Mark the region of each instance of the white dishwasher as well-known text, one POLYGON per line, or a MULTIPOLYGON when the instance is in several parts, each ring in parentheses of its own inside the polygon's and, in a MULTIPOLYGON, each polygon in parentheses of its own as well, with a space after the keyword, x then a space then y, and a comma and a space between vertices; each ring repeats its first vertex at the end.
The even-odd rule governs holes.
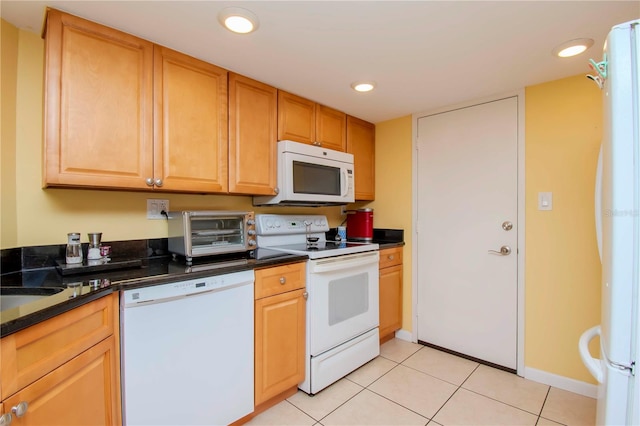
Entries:
POLYGON ((253 270, 123 291, 121 302, 122 380, 124 424, 129 425, 226 425, 252 412, 254 405, 254 350, 253 270))

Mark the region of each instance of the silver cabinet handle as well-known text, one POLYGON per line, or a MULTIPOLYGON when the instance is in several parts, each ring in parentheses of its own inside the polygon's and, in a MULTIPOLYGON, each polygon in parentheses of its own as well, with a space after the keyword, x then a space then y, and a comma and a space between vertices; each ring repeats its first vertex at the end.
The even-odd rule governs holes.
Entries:
POLYGON ((285 277, 281 277, 279 281, 281 285, 284 285, 286 283, 286 279, 285 277))
POLYGON ((512 229, 513 228, 513 224, 509 221, 506 221, 502 223, 502 226, 503 230, 508 231, 512 229))
POLYGON ((9 426, 12 422, 13 418, 11 413, 6 413, 1 415, 0 418, 0 426, 9 426))
POLYGON ((305 291, 302 296, 303 296, 303 297, 306 301, 308 298, 308 292, 305 291))
POLYGON ((509 255, 511 252, 511 248, 508 246, 502 246, 499 251, 492 250, 488 250, 489 253, 491 254, 495 254, 503 256, 509 255))
POLYGON ((153 186, 154 182, 152 178, 147 178, 145 181, 145 182, 147 185, 148 186, 153 186))
POLYGON ((388 260, 393 260, 394 259, 394 255, 388 255, 388 260))
POLYGON ((156 182, 154 182, 157 187, 162 187, 163 183, 163 180, 159 178, 154 181, 156 182))
POLYGON ((26 401, 22 401, 11 409, 12 413, 16 415, 16 417, 21 417, 25 415, 28 409, 28 404, 26 401))

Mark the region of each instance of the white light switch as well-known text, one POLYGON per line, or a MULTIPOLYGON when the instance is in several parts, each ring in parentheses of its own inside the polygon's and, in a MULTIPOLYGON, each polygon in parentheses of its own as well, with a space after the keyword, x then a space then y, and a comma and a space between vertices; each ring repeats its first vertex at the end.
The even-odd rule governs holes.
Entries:
POLYGON ((538 210, 552 210, 553 201, 552 198, 552 192, 539 192, 538 195, 538 210))

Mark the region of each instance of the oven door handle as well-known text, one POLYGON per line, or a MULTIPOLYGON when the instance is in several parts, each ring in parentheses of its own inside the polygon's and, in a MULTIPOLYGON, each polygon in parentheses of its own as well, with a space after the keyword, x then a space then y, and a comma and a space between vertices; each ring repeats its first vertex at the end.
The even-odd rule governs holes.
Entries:
POLYGON ((348 258, 341 256, 330 258, 317 260, 310 262, 310 273, 322 273, 355 268, 372 264, 377 264, 379 261, 379 253, 377 252, 372 253, 368 253, 360 255, 353 255, 348 258))

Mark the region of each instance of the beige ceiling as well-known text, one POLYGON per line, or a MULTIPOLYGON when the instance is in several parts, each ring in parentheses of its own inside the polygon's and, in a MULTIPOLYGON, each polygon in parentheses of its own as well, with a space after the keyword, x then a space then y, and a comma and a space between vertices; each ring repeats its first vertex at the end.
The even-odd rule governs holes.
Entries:
POLYGON ((13 1, 1 0, 0 5, 2 18, 21 28, 41 33, 45 7, 50 6, 139 36, 375 123, 386 120, 497 94, 556 79, 589 72, 588 58, 599 59, 605 38, 612 25, 640 18, 640 1, 628 1, 353 1, 13 1), (243 7, 258 15, 261 24, 256 32, 248 35, 232 34, 220 26, 217 19, 218 12, 228 6, 243 7), (595 44, 587 53, 574 58, 561 59, 551 56, 551 49, 567 40, 584 37, 595 39, 595 44), (356 93, 350 88, 350 83, 360 79, 375 80, 378 86, 374 92, 366 94, 356 93))

